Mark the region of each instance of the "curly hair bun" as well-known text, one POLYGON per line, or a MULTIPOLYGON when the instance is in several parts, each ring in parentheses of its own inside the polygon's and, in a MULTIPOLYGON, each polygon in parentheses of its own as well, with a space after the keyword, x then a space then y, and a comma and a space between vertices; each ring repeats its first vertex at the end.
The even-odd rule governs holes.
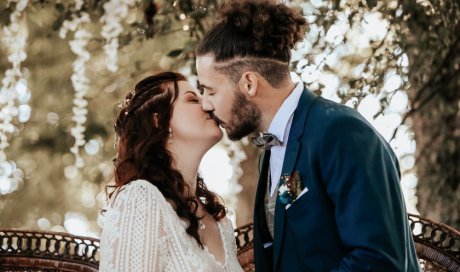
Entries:
POLYGON ((305 18, 292 9, 283 4, 275 4, 268 1, 261 1, 249 0, 249 1, 229 3, 221 8, 220 13, 222 17, 222 23, 229 27, 233 27, 239 32, 252 40, 254 53, 260 56, 265 57, 278 59, 284 61, 289 61, 286 51, 293 48, 295 44, 303 38, 306 28, 306 22, 305 18))

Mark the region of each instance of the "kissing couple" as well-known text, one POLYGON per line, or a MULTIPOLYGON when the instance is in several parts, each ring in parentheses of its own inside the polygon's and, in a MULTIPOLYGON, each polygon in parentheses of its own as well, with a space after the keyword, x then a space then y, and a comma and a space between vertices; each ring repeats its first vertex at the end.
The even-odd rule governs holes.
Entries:
POLYGON ((104 221, 100 250, 100 271, 243 271, 238 261, 233 228, 220 197, 208 189, 198 173, 199 164, 205 153, 223 137, 222 127, 231 140, 238 140, 253 133, 260 133, 251 140, 264 151, 260 159, 258 186, 254 206, 254 257, 256 271, 410 271, 420 271, 400 186, 400 171, 398 161, 390 146, 376 130, 355 110, 317 96, 290 78, 289 67, 292 47, 304 37, 306 22, 294 9, 267 1, 247 1, 228 4, 222 7, 220 20, 201 40, 196 50, 196 65, 201 91, 195 90, 183 75, 173 72, 160 73, 141 80, 127 96, 115 123, 117 138, 117 154, 114 169, 114 180, 104 221))

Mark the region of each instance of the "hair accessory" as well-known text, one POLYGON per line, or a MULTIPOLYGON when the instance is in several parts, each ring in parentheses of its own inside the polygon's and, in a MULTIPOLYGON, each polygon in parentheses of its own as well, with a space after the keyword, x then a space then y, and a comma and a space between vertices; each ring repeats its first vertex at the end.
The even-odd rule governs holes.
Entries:
MULTIPOLYGON (((129 93, 131 94, 130 98, 125 98, 125 99, 120 105, 121 108, 127 108, 132 100, 132 99, 135 95, 136 94, 135 90, 133 90, 129 93)), ((123 114, 128 115, 129 111, 128 110, 123 114)))
POLYGON ((129 104, 131 100, 132 99, 126 98, 121 104, 122 108, 126 108, 129 104))

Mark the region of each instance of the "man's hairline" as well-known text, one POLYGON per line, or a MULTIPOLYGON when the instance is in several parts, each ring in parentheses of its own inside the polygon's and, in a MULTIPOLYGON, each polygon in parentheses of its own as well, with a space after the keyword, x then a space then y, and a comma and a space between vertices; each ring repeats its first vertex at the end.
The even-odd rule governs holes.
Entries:
POLYGON ((211 57, 214 65, 223 65, 229 62, 246 61, 261 61, 274 62, 280 65, 289 65, 289 62, 285 62, 272 58, 263 57, 247 56, 237 56, 223 60, 217 61, 214 53, 207 53, 207 54, 199 55, 196 57, 211 57))
MULTIPOLYGON (((229 59, 224 60, 220 61, 216 61, 215 54, 211 52, 203 54, 197 55, 197 58, 202 57, 208 57, 212 58, 211 68, 217 72, 225 77, 237 87, 238 82, 234 82, 229 74, 222 71, 232 65, 231 62, 236 63, 242 61, 265 61, 275 63, 278 65, 284 65, 289 66, 289 62, 285 62, 270 58, 255 57, 249 56, 251 57, 236 56, 229 59)), ((252 70, 248 71, 244 71, 240 76, 247 72, 255 73, 263 78, 268 81, 259 71, 252 70)), ((214 88, 206 85, 202 85, 202 86, 212 90, 214 88)))

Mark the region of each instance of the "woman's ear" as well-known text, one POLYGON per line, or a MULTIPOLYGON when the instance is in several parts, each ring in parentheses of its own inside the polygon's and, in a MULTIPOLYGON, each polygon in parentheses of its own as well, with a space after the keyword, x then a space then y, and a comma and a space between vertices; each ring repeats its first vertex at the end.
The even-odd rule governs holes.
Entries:
POLYGON ((153 116, 153 124, 157 129, 159 126, 159 117, 158 113, 154 113, 153 116))
POLYGON ((239 83, 240 90, 241 90, 249 96, 251 97, 255 97, 257 93, 258 87, 258 79, 256 74, 252 72, 245 72, 242 76, 239 83))

